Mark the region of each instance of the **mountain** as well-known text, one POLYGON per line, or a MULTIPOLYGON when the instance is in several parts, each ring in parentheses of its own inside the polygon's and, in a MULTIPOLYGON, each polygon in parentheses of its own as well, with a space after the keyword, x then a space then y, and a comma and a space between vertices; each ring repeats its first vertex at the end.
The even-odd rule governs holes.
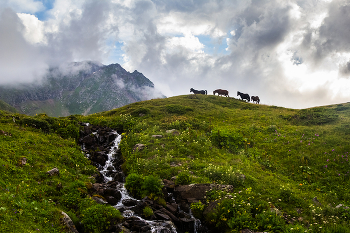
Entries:
POLYGON ((104 65, 89 61, 77 62, 50 68, 45 76, 39 84, 33 83, 24 85, 12 86, 0 86, 0 99, 14 107, 21 113, 29 115, 34 115, 40 113, 45 113, 50 116, 66 116, 76 114, 81 114, 85 115, 117 108, 131 103, 156 98, 164 98, 165 96, 155 90, 153 83, 141 73, 135 70, 133 73, 129 73, 118 64, 104 65))
POLYGON ((18 112, 16 109, 3 101, 0 100, 0 110, 2 110, 15 113, 18 112))

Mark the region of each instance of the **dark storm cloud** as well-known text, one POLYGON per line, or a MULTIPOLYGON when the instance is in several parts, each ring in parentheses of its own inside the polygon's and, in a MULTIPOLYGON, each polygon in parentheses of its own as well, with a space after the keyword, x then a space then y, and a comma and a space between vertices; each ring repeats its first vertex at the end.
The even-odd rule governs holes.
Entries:
POLYGON ((313 58, 316 63, 320 62, 331 54, 342 52, 350 52, 350 32, 349 28, 350 22, 350 5, 349 1, 339 0, 335 0, 330 3, 328 10, 328 15, 323 21, 321 26, 316 30, 311 28, 307 30, 304 36, 303 42, 304 48, 311 49, 313 58))

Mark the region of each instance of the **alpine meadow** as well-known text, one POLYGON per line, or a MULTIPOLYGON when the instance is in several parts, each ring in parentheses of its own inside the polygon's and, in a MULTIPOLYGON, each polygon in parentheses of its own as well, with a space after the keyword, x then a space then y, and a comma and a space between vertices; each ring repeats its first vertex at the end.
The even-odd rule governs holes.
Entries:
MULTIPOLYGON (((104 198, 93 192, 98 170, 83 152, 79 141, 83 128, 82 123, 114 129, 121 135, 120 150, 122 161, 121 167, 126 176, 125 188, 136 198, 147 198, 163 206, 167 206, 163 191, 166 181, 173 182, 176 186, 195 184, 215 184, 219 187, 231 187, 227 189, 214 188, 207 191, 203 200, 188 203, 192 214, 211 232, 299 232, 350 232, 350 195, 349 191, 350 183, 350 103, 345 103, 299 110, 251 103, 229 97, 190 94, 137 102, 118 108, 85 116, 50 117, 45 114, 30 116, 17 113, 5 105, 1 105, 0 122, 0 232, 68 232, 67 227, 62 221, 62 211, 70 217, 79 232, 134 232, 112 230, 111 226, 123 225, 127 219, 121 211, 111 205, 97 203, 93 197, 104 198), (47 172, 56 167, 60 173, 54 176, 47 172)), ((143 209, 144 216, 150 216, 158 210, 149 205, 143 209)))

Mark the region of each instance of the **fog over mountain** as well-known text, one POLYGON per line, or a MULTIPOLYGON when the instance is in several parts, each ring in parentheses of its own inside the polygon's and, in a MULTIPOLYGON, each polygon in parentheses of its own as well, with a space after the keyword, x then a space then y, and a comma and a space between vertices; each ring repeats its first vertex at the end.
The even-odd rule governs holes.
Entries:
POLYGON ((99 63, 91 62, 84 62, 69 63, 56 67, 50 68, 46 75, 37 83, 28 83, 20 85, 0 85, 0 100, 5 102, 16 108, 19 112, 30 115, 45 113, 51 116, 66 116, 76 114, 81 114, 85 115, 110 110, 116 108, 135 102, 157 98, 162 98, 166 97, 154 88, 154 84, 141 73, 135 70, 133 73, 129 73, 118 64, 113 64, 106 66, 99 63))
POLYGON ((218 88, 227 89, 234 98, 237 91, 258 95, 264 104, 296 108, 301 108, 345 102, 349 101, 350 75, 350 30, 350 2, 346 0, 207 0, 199 1, 177 0, 173 1, 161 0, 107 0, 103 1, 85 0, 76 0, 34 1, 2 0, 0 6, 0 84, 22 83, 41 79, 50 66, 59 66, 66 62, 92 60, 107 64, 117 63, 130 72, 137 70, 145 74, 164 95, 169 96, 188 94, 191 87, 198 89, 206 89, 209 93, 218 88))

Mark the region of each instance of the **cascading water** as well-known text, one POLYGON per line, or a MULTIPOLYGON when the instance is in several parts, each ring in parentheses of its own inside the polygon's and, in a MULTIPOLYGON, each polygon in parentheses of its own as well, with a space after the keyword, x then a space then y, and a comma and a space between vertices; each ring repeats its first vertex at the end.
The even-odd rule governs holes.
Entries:
POLYGON ((165 193, 166 205, 162 206, 150 199, 146 198, 138 200, 129 195, 124 185, 125 177, 121 168, 122 160, 119 150, 119 144, 121 140, 121 136, 115 131, 109 128, 83 124, 85 130, 81 132, 82 136, 79 140, 86 155, 99 170, 100 175, 96 174, 96 182, 93 186, 97 196, 103 196, 105 200, 100 199, 95 201, 103 203, 108 202, 122 213, 125 219, 122 225, 133 232, 175 233, 194 232, 194 233, 209 232, 207 231, 198 231, 200 225, 200 221, 194 218, 191 212, 187 213, 181 210, 180 205, 176 203, 172 193, 165 193), (142 217, 145 206, 151 207, 153 211, 153 215, 148 220, 142 217), (136 230, 134 225, 141 225, 136 230))
MULTIPOLYGON (((136 215, 132 209, 135 206, 131 205, 126 206, 122 203, 127 200, 128 201, 133 200, 136 204, 138 200, 130 196, 125 187, 123 182, 117 182, 116 186, 115 188, 121 193, 121 197, 118 203, 113 206, 121 211, 121 212, 125 218, 136 218, 149 226, 150 231, 156 233, 177 233, 176 229, 171 221, 166 221, 156 220, 152 221, 144 219, 141 217, 136 215)), ((121 167, 115 167, 113 162, 117 159, 122 159, 116 157, 120 141, 121 141, 121 135, 114 131, 111 132, 116 135, 112 145, 109 150, 107 154, 107 158, 104 165, 102 166, 98 163, 94 163, 97 167, 101 174, 103 178, 103 183, 107 184, 113 182, 114 176, 117 172, 122 173, 121 167)), ((97 141, 103 141, 102 136, 97 132, 92 132, 92 135, 97 138, 97 141)), ((82 145, 82 149, 86 152, 86 147, 84 143, 82 145)), ((88 153, 85 154, 90 160, 92 156, 88 153)), ((86 123, 85 126, 89 126, 86 123)), ((123 177, 123 181, 125 180, 123 177)))

